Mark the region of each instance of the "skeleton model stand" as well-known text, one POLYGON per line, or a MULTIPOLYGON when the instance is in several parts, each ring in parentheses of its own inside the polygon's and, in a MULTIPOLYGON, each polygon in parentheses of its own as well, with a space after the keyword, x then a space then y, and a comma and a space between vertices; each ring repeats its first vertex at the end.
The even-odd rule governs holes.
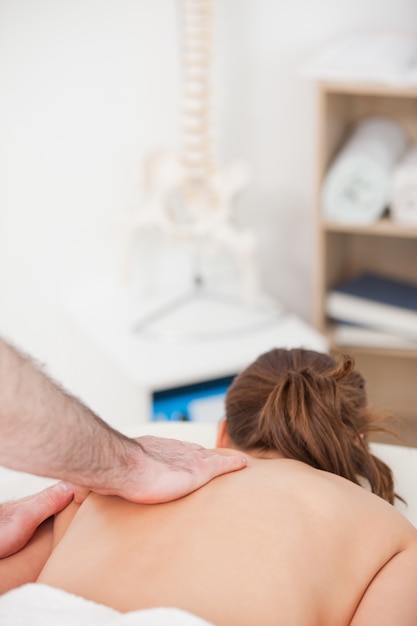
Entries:
MULTIPOLYGON (((145 200, 142 206, 126 220, 124 231, 124 279, 129 279, 136 236, 143 229, 157 228, 169 238, 192 246, 195 255, 210 255, 222 248, 230 252, 240 272, 241 284, 241 298, 235 305, 253 307, 257 304, 259 295, 256 239, 250 231, 239 230, 235 222, 233 208, 236 197, 249 182, 249 173, 244 163, 236 163, 221 171, 215 164, 212 138, 211 81, 213 37, 213 0, 181 0, 183 72, 182 133, 182 155, 159 151, 149 156, 145 163, 145 200)), ((203 279, 197 272, 194 278, 194 289, 149 314, 135 325, 136 330, 142 331, 151 323, 189 302, 191 298, 200 297, 203 291, 203 279)))

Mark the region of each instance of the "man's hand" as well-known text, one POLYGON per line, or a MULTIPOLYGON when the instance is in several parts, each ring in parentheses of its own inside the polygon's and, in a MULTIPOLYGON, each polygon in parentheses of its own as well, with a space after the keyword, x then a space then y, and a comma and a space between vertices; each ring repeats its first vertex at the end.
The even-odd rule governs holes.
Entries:
POLYGON ((40 524, 49 517, 59 512, 69 504, 73 497, 73 492, 71 487, 65 483, 60 482, 36 494, 28 496, 18 500, 4 503, 0 505, 0 558, 4 558, 17 552, 24 547, 31 538, 40 524))
POLYGON ((245 457, 237 454, 232 456, 220 454, 194 443, 187 443, 173 439, 145 436, 137 439, 145 453, 145 468, 141 478, 140 502, 145 503, 165 502, 177 499, 194 491, 219 475, 244 468, 247 462, 245 457))
MULTIPOLYGON (((187 443, 172 439, 149 436, 143 436, 130 443, 135 445, 131 446, 126 459, 124 475, 119 477, 119 485, 116 489, 114 477, 111 488, 103 488, 99 486, 92 486, 91 490, 97 493, 118 495, 128 500, 139 503, 148 504, 165 502, 177 499, 194 491, 208 482, 216 476, 244 468, 248 462, 243 455, 224 455, 193 443, 187 443)), ((88 492, 80 487, 75 487, 77 501, 81 502, 88 492)))

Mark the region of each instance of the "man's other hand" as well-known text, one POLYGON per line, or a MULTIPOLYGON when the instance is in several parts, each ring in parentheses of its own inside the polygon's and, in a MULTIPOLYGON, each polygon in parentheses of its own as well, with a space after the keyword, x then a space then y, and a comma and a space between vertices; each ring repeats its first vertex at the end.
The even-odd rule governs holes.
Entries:
POLYGON ((73 492, 72 487, 65 483, 59 482, 39 493, 25 497, 15 501, 10 501, 0 505, 0 558, 4 558, 17 552, 24 547, 34 534, 39 525, 48 518, 65 508, 73 498, 73 492))

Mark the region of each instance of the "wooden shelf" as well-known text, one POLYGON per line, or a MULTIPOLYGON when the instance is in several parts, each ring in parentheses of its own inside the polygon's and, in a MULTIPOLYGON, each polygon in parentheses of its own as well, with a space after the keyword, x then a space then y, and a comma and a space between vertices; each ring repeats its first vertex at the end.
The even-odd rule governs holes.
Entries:
POLYGON ((331 351, 340 353, 343 352, 347 353, 366 354, 377 356, 384 358, 402 358, 417 359, 417 346, 412 348, 379 347, 370 345, 360 344, 346 344, 340 343, 335 339, 334 334, 335 324, 327 320, 325 328, 325 334, 329 343, 331 351))
POLYGON ((383 83, 359 81, 353 82, 337 81, 319 81, 319 85, 321 89, 329 93, 336 93, 362 95, 398 97, 410 98, 411 97, 417 97, 417 85, 407 85, 393 84, 391 85, 383 83))
POLYGON ((339 233, 361 234, 375 236, 393 237, 417 239, 417 227, 411 226, 406 226, 393 222, 389 217, 385 217, 372 224, 364 226, 363 225, 359 226, 330 221, 323 221, 322 224, 323 231, 339 233))
MULTIPOLYGON (((403 358, 416 360, 417 356, 417 350, 413 350, 392 348, 381 348, 362 346, 353 346, 352 349, 356 354, 361 354, 372 355, 378 357, 385 358, 387 357, 393 359, 403 359, 403 358)), ((347 345, 342 347, 346 349, 347 345)))
POLYGON ((417 142, 417 86, 393 86, 374 83, 318 82, 317 117, 316 237, 317 248, 314 286, 315 302, 314 320, 316 327, 327 335, 332 353, 350 353, 355 359, 358 369, 367 381, 369 399, 372 405, 391 412, 401 418, 417 422, 417 349, 338 344, 332 336, 331 323, 326 317, 325 304, 327 292, 335 285, 355 275, 365 271, 377 272, 401 279, 417 282, 417 226, 406 226, 393 222, 387 214, 375 223, 367 225, 352 225, 326 220, 322 214, 321 189, 331 163, 356 124, 366 117, 377 116, 387 116, 403 126, 412 141, 417 142))

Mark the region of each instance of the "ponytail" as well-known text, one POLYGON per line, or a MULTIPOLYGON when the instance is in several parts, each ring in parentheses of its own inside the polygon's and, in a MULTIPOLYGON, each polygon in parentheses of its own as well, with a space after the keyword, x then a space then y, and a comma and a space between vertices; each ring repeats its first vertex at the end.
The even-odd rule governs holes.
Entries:
POLYGON ((349 356, 345 355, 336 360, 327 355, 304 350, 273 350, 260 358, 236 379, 229 390, 226 400, 227 427, 229 436, 237 446, 247 450, 276 451, 285 457, 301 461, 315 468, 334 473, 360 485, 360 476, 368 482, 372 491, 393 504, 394 492, 392 472, 386 464, 372 455, 368 445, 368 433, 373 430, 384 430, 375 426, 375 421, 367 407, 363 379, 354 369, 354 360, 349 356))

